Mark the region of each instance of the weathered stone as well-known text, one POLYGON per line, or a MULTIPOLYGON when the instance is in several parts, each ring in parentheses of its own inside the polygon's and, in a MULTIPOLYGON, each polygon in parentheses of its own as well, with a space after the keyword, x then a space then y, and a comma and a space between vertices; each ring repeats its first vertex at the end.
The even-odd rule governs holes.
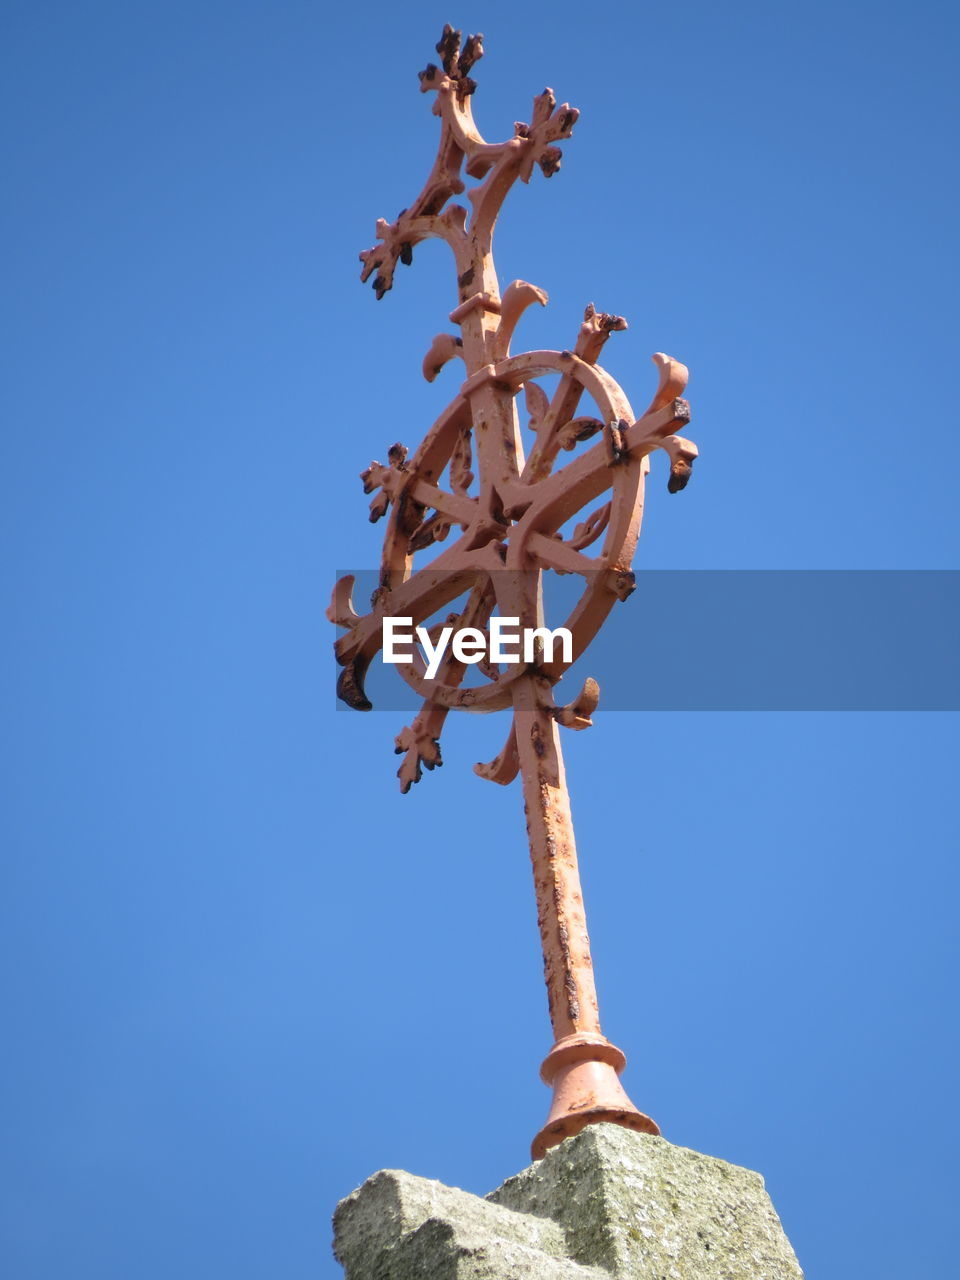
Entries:
POLYGON ((442 1280, 500 1280, 504 1275, 520 1280, 604 1280, 605 1273, 569 1261, 565 1230, 547 1218, 516 1212, 463 1191, 401 1171, 379 1171, 339 1205, 334 1218, 336 1255, 346 1268, 346 1280, 413 1280, 414 1276, 442 1280))
POLYGON ((759 1174, 649 1136, 606 1124, 589 1126, 484 1198, 400 1171, 380 1171, 339 1204, 335 1217, 335 1253, 346 1268, 346 1280, 611 1280, 790 1280, 804 1280, 759 1174))
MULTIPOLYGON (((401 1240, 388 1256, 388 1268, 383 1274, 383 1280, 530 1280, 609 1280, 609 1274, 602 1269, 578 1264, 504 1238, 483 1233, 484 1223, 474 1214, 471 1221, 454 1223, 431 1219, 401 1240)), ((374 1280, 370 1273, 360 1271, 355 1278, 349 1271, 346 1280, 374 1280)))
POLYGON ((581 1263, 599 1265, 617 1277, 645 1280, 802 1280, 802 1273, 759 1174, 673 1144, 659 1137, 634 1132, 609 1124, 589 1126, 489 1195, 488 1199, 524 1213, 550 1218, 565 1227, 569 1255, 581 1263))

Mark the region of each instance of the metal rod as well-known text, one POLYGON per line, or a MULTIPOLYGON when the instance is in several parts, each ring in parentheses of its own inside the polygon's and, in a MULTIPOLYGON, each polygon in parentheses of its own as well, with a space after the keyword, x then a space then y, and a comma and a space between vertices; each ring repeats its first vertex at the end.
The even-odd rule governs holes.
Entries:
POLYGON ((622 1052, 602 1035, 571 811, 557 723, 550 710, 549 682, 542 676, 531 675, 517 682, 514 694, 516 734, 550 1014, 555 1043, 540 1072, 546 1084, 553 1086, 553 1102, 547 1121, 532 1143, 533 1158, 541 1158, 547 1149, 591 1124, 605 1120, 647 1133, 660 1133, 654 1121, 634 1107, 617 1078, 626 1061, 622 1052))

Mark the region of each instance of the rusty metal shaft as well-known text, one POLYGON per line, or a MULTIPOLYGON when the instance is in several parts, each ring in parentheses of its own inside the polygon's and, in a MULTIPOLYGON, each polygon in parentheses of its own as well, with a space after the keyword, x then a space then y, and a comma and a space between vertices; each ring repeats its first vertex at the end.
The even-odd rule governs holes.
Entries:
POLYGON ((541 1068, 542 1079, 553 1088, 553 1103, 546 1123, 532 1143, 533 1158, 541 1158, 546 1150, 592 1123, 608 1121, 644 1132, 659 1134, 658 1126, 632 1104, 618 1080, 626 1057, 602 1035, 569 799, 556 719, 550 713, 549 684, 543 677, 532 675, 518 682, 514 694, 516 732, 551 1021, 556 1043, 541 1068))

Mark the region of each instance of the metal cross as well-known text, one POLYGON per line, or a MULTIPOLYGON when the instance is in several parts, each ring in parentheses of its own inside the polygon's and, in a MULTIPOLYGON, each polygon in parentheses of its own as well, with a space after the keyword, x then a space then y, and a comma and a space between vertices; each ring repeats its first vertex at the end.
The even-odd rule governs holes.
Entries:
MULTIPOLYGON (((327 616, 346 630, 334 647, 341 671, 337 694, 353 708, 369 710, 363 675, 383 643, 383 617, 404 616, 423 624, 453 602, 468 597, 448 621, 484 630, 495 611, 530 628, 544 625, 542 582, 545 571, 579 575, 583 592, 565 624, 572 632, 574 662, 599 630, 613 607, 635 588, 631 565, 640 529, 645 479, 654 450, 669 455, 669 492, 685 487, 697 449, 674 431, 689 421, 685 366, 662 354, 653 355, 660 381, 648 410, 636 417, 620 385, 596 363, 610 334, 627 328, 625 320, 588 306, 573 349, 510 354, 514 331, 527 306, 548 302, 541 288, 516 280, 501 293, 492 257, 493 224, 514 181, 528 182, 536 166, 549 178, 561 165, 557 142, 570 137, 579 113, 546 89, 534 101, 531 123, 517 123, 512 139, 486 143, 473 123, 471 70, 483 53, 481 35, 465 40, 447 25, 437 48, 442 64, 420 72, 421 91, 433 93, 442 128, 437 158, 420 196, 392 223, 377 221, 378 244, 359 255, 379 299, 392 287, 397 263, 410 264, 415 245, 431 236, 447 241, 455 258, 459 302, 448 318, 459 332, 438 334, 423 361, 423 375, 431 382, 448 361, 462 359, 467 377, 411 457, 400 443, 362 473, 365 493, 374 493, 369 519, 387 518, 380 578, 368 613, 360 617, 352 604, 353 577, 338 581, 327 616), (516 401, 522 389, 534 440, 524 449, 516 401), (469 208, 448 201, 465 191, 464 174, 477 182, 467 193, 469 208), (537 380, 552 375, 560 379, 549 397, 537 380), (458 534, 441 553, 435 547, 457 529, 458 534), (595 412, 578 414, 584 395, 595 412), (558 467, 567 450, 575 457, 558 467)), ((547 1121, 532 1144, 534 1158, 591 1123, 607 1121, 656 1134, 657 1124, 634 1106, 618 1081, 626 1058, 601 1032, 559 730, 588 728, 600 692, 591 679, 571 703, 557 707, 552 690, 571 663, 537 652, 538 662, 480 666, 484 683, 464 684, 466 667, 449 652, 432 680, 417 652, 396 669, 423 700, 421 710, 396 739, 403 792, 441 762, 439 740, 449 710, 484 712, 513 708, 512 726, 496 760, 474 767, 480 776, 503 785, 522 778, 554 1044, 540 1071, 554 1098, 547 1121)))

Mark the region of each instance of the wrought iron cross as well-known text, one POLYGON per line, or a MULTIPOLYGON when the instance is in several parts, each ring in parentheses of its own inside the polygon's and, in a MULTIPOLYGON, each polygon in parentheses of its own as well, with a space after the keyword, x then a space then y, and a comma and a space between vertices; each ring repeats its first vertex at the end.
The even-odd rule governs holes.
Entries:
MULTIPOLYGON (((674 431, 689 421, 685 366, 663 354, 653 355, 660 381, 647 411, 636 417, 620 385, 596 363, 610 334, 627 328, 625 320, 588 306, 573 348, 510 354, 514 332, 527 306, 548 302, 541 288, 516 280, 501 293, 492 257, 493 224, 514 181, 528 182, 536 166, 549 178, 561 165, 557 142, 570 137, 579 113, 546 89, 534 101, 532 118, 503 143, 484 142, 473 121, 471 69, 484 52, 479 34, 465 40, 447 25, 437 48, 442 61, 420 73, 421 91, 433 93, 442 131, 436 162, 419 197, 392 223, 377 221, 378 244, 359 255, 379 299, 392 287, 397 263, 410 264, 415 246, 429 236, 445 240, 454 254, 459 302, 448 318, 459 332, 437 335, 422 364, 428 382, 452 359, 462 359, 467 377, 411 457, 401 444, 391 446, 386 465, 375 461, 361 474, 372 520, 387 519, 379 585, 364 616, 354 610, 350 575, 337 582, 327 616, 346 630, 334 647, 342 670, 337 694, 354 709, 371 709, 364 690, 364 672, 383 644, 383 618, 404 615, 418 625, 465 596, 452 621, 483 630, 495 612, 533 628, 544 623, 542 578, 549 571, 580 576, 583 592, 565 624, 573 635, 573 662, 596 635, 615 604, 630 595, 650 454, 661 449, 669 456, 669 492, 685 487, 697 450, 674 431), (517 397, 522 389, 533 439, 526 450, 518 424, 517 397), (477 182, 467 193, 468 207, 448 201, 465 191, 464 174, 477 182), (560 379, 550 396, 537 381, 552 375, 560 379), (594 404, 591 412, 579 412, 585 396, 594 404)), ((485 712, 512 708, 512 726, 498 758, 474 768, 481 777, 503 785, 522 778, 554 1043, 540 1073, 554 1093, 549 1117, 531 1147, 535 1158, 592 1122, 608 1121, 653 1134, 659 1127, 632 1104, 618 1081, 626 1058, 601 1032, 559 730, 588 728, 600 692, 591 679, 572 702, 557 707, 552 690, 571 663, 538 652, 537 661, 481 666, 483 683, 464 683, 466 667, 449 651, 432 680, 417 652, 397 670, 423 701, 418 715, 396 738, 403 792, 441 762, 439 738, 450 710, 485 712)))

